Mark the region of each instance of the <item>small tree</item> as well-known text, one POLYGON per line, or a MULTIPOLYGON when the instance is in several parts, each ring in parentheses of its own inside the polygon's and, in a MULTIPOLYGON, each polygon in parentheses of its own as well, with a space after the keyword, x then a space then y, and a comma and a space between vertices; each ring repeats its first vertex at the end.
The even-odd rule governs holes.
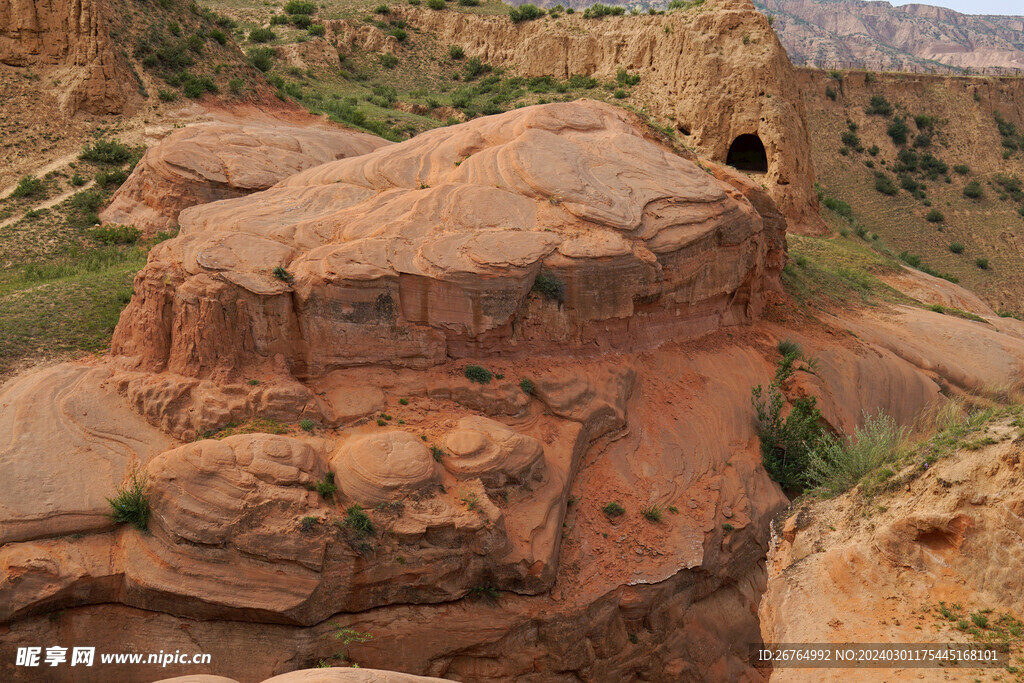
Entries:
POLYGON ((368 632, 362 632, 349 627, 344 627, 340 624, 336 623, 332 625, 336 628, 333 637, 341 642, 341 647, 335 655, 335 658, 343 662, 350 661, 349 656, 349 651, 352 644, 368 642, 373 639, 373 635, 368 632))

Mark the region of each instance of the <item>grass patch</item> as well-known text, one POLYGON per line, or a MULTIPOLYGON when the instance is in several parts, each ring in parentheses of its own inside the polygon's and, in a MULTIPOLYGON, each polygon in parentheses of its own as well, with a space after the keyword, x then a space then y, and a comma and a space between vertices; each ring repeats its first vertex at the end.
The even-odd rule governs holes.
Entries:
POLYGON ((127 523, 142 531, 147 531, 150 514, 150 508, 146 492, 148 481, 144 473, 138 469, 131 471, 129 481, 118 489, 115 497, 106 499, 111 508, 111 516, 117 524, 127 523))

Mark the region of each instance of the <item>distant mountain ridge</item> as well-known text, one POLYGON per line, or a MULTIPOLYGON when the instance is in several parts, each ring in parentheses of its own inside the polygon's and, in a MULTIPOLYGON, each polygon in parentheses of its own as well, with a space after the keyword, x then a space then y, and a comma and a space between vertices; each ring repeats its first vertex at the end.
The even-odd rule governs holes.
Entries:
POLYGON ((857 0, 754 0, 757 8, 774 17, 774 27, 791 58, 797 64, 805 63, 826 66, 833 64, 883 70, 927 69, 944 65, 974 70, 993 69, 1024 70, 1024 16, 970 15, 931 5, 913 4, 895 7, 886 2, 857 0))

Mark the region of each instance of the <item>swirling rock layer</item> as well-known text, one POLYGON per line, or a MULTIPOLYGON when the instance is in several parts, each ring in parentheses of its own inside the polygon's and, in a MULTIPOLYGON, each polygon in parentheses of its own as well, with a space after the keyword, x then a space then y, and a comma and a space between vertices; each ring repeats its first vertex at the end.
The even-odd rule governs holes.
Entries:
POLYGON ((257 195, 190 208, 180 214, 181 236, 159 245, 136 282, 135 295, 115 333, 114 353, 134 357, 141 368, 202 377, 267 363, 279 356, 297 376, 319 376, 337 367, 382 362, 418 367, 435 364, 446 357, 508 352, 585 346, 618 347, 655 343, 667 335, 690 336, 754 318, 782 263, 778 221, 768 225, 745 195, 757 190, 724 181, 647 139, 630 114, 610 105, 581 101, 531 107, 440 130, 362 156, 317 166, 257 195))
POLYGON ((360 155, 391 143, 372 135, 351 131, 274 123, 265 125, 216 122, 197 124, 175 132, 148 150, 129 178, 115 193, 110 203, 99 216, 104 223, 133 225, 147 234, 170 229, 177 225, 179 213, 186 208, 223 199, 239 197, 266 189, 278 182, 307 168, 338 159, 360 155))

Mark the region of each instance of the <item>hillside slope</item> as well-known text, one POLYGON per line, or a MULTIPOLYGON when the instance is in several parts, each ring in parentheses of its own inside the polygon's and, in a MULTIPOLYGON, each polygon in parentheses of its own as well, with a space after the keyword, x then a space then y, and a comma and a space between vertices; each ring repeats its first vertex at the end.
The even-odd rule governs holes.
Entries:
POLYGON ((795 64, 811 63, 829 67, 838 62, 842 66, 884 70, 927 70, 940 65, 978 69, 997 67, 1009 69, 1024 69, 1024 16, 1004 16, 966 15, 944 8, 921 4, 912 4, 895 7, 886 2, 858 0, 756 0, 756 6, 774 17, 774 27, 795 64))
POLYGON ((905 252, 905 261, 952 277, 984 298, 994 309, 1018 315, 1024 313, 1024 197, 1020 187, 1024 173, 1024 80, 1013 78, 978 78, 862 72, 852 71, 833 75, 819 70, 799 69, 811 136, 811 147, 819 188, 839 226, 896 255, 905 252))

